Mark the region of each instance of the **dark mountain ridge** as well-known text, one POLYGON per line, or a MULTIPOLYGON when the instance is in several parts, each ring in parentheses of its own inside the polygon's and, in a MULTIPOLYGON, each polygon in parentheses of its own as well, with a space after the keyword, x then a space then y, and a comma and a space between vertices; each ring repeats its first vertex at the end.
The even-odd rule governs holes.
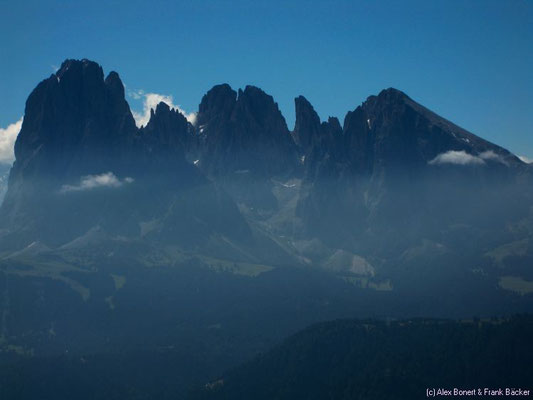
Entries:
MULTIPOLYGON (((475 214, 481 202, 496 208, 513 203, 511 196, 498 197, 510 192, 517 196, 517 187, 531 181, 531 169, 511 153, 460 128, 418 104, 400 91, 391 88, 383 91, 377 96, 371 96, 360 106, 346 115, 342 134, 335 136, 334 145, 328 147, 319 143, 306 159, 307 174, 303 185, 305 189, 299 200, 299 212, 313 231, 327 231, 330 226, 335 226, 338 234, 333 236, 334 240, 345 240, 356 232, 387 229, 398 220, 395 230, 402 230, 414 220, 423 220, 430 226, 433 217, 438 214, 444 221, 457 218, 461 220, 475 214), (322 214, 317 210, 329 210, 333 212, 322 214)), ((524 214, 531 203, 526 199, 521 206, 524 214)), ((484 208, 485 216, 494 213, 484 208)), ((443 221, 433 221, 439 225, 443 221)))
POLYGON ((273 98, 255 86, 247 86, 244 90, 234 91, 227 85, 219 85, 210 90, 203 98, 200 104, 197 119, 201 138, 203 142, 201 165, 208 174, 217 176, 239 171, 248 171, 255 175, 262 176, 271 176, 289 171, 296 165, 296 147, 292 141, 285 120, 273 98))
POLYGON ((497 256, 486 258, 495 249, 519 249, 508 254, 523 259, 530 256, 528 244, 533 228, 533 168, 506 150, 460 128, 413 101, 401 91, 389 87, 345 115, 343 127, 334 116, 323 122, 303 95, 295 98, 296 122, 292 133, 273 98, 255 86, 236 91, 226 84, 215 86, 201 99, 195 125, 164 103, 158 104, 146 126, 137 128, 124 93, 124 87, 116 71, 104 76, 101 66, 89 60, 66 60, 57 73, 40 83, 28 98, 23 125, 15 146, 16 159, 10 174, 8 191, 0 210, 0 249, 4 255, 35 253, 35 248, 44 248, 62 258, 70 243, 86 243, 85 251, 93 251, 95 232, 114 246, 113 254, 136 245, 146 246, 150 258, 162 264, 182 261, 182 257, 199 256, 217 260, 234 267, 246 262, 268 268, 281 266, 322 267, 364 287, 389 288, 416 275, 423 263, 453 259, 460 271, 473 271, 475 262, 485 265, 482 271, 496 281, 510 272, 496 269, 502 261, 497 256), (406 274, 398 271, 401 266, 418 266, 406 274), (463 243, 477 243, 466 252, 463 243))
POLYGON ((216 226, 225 226, 221 232, 229 233, 228 225, 246 230, 246 224, 229 198, 215 188, 185 157, 192 134, 192 127, 183 116, 163 103, 159 104, 146 127, 138 129, 124 96, 124 88, 117 73, 112 72, 104 79, 102 68, 89 60, 66 60, 57 73, 39 84, 28 98, 23 125, 15 146, 16 160, 10 173, 8 193, 0 211, 1 226, 10 231, 2 241, 2 247, 23 246, 37 240, 56 246, 67 243, 98 225, 104 225, 115 234, 139 235, 139 221, 156 219, 163 215, 178 227, 182 241, 187 241, 188 232, 201 231, 203 236, 216 226), (203 209, 194 210, 198 195, 211 200, 203 209), (207 217, 206 208, 218 213, 217 218, 207 217), (206 223, 201 221, 206 217, 212 219, 206 223), (230 220, 220 223, 228 215, 230 220))
POLYGON ((453 389, 462 390, 464 394, 480 396, 476 389, 481 388, 481 398, 488 396, 483 390, 497 388, 527 391, 526 396, 531 393, 531 388, 526 386, 533 370, 527 359, 533 355, 533 347, 528 337, 533 331, 533 322, 530 316, 517 316, 503 320, 489 320, 453 321, 424 319, 388 322, 371 320, 364 321, 338 320, 314 325, 290 337, 280 345, 209 383, 192 398, 202 399, 358 399, 410 399, 424 397, 427 389, 443 389, 451 391, 454 398, 461 396, 457 393, 453 395, 453 389))

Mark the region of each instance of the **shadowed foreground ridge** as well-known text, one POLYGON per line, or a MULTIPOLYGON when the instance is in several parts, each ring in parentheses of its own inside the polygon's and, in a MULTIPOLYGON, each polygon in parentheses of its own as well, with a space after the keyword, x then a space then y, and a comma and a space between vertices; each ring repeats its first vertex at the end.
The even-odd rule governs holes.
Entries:
POLYGON ((312 326, 289 338, 282 344, 212 382, 196 393, 195 399, 317 399, 410 399, 426 397, 426 388, 436 388, 470 390, 501 388, 532 390, 526 385, 533 373, 533 367, 529 361, 533 355, 533 346, 529 339, 533 333, 533 321, 531 317, 519 316, 504 320, 455 322, 443 320, 421 320, 385 322, 344 320, 328 322, 312 326))

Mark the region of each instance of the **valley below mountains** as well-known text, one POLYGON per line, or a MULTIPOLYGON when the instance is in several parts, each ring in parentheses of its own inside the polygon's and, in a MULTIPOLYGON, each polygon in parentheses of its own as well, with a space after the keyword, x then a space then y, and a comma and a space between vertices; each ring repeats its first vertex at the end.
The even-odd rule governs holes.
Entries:
MULTIPOLYGON (((103 382, 98 392, 83 391, 90 398, 230 398, 239 385, 215 392, 196 390, 252 358, 250 374, 286 363, 285 352, 292 358, 291 341, 259 361, 253 357, 312 324, 342 318, 363 318, 384 321, 443 318, 463 319, 500 317, 533 312, 533 168, 510 152, 463 129, 421 105, 397 89, 387 88, 346 114, 342 122, 334 116, 322 122, 309 101, 301 95, 295 99, 296 125, 290 130, 274 99, 255 85, 236 90, 225 84, 215 86, 202 97, 194 123, 165 103, 158 104, 146 125, 138 127, 125 97, 124 85, 116 71, 105 76, 101 65, 85 60, 66 60, 56 73, 39 83, 28 97, 21 130, 15 144, 15 163, 0 174, 0 236, 0 398, 34 398, 36 392, 24 390, 22 382, 30 382, 49 398, 68 398, 69 389, 90 387, 84 376, 103 382), (52 365, 72 378, 58 383, 44 372, 52 365), (128 364, 123 376, 116 371, 128 364)), ((366 336, 359 322, 343 322, 339 326, 319 325, 300 338, 306 347, 321 329, 348 337, 347 327, 366 336)), ((242 368, 233 371, 229 383, 249 379, 242 368)), ((471 328, 458 322, 452 328, 469 337, 471 328)), ((399 330, 375 321, 375 331, 399 330)), ((432 330, 426 337, 439 343, 445 340, 432 330)), ((415 335, 427 335, 423 324, 416 322, 415 335)), ((491 324, 479 328, 492 332, 491 324)))

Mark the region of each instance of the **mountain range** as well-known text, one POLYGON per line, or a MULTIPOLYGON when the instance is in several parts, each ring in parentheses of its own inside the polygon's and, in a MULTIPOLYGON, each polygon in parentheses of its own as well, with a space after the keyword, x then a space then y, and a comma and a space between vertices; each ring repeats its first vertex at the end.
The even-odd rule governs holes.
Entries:
POLYGON ((273 98, 254 85, 235 92, 227 83, 213 87, 202 99, 194 126, 178 111, 160 102, 145 127, 137 128, 124 94, 124 87, 116 71, 105 76, 100 65, 88 60, 66 60, 58 71, 38 85, 27 100, 23 125, 15 146, 16 160, 10 173, 9 187, 0 211, 0 249, 7 253, 22 250, 35 242, 53 251, 98 231, 102 235, 147 243, 159 249, 163 245, 226 259, 276 265, 331 265, 356 275, 371 263, 372 271, 418 246, 431 246, 449 251, 455 247, 457 235, 474 236, 481 246, 497 246, 523 239, 515 225, 521 226, 527 237, 532 203, 533 168, 508 151, 458 127, 419 104, 400 91, 391 88, 371 97, 345 116, 343 126, 334 116, 322 123, 310 103, 302 96, 295 98, 296 122, 292 133, 273 98), (351 265, 339 266, 335 259, 351 258, 351 265))
MULTIPOLYGON (((467 318, 533 311, 533 167, 510 152, 463 129, 421 105, 397 89, 387 88, 347 113, 342 122, 333 116, 322 122, 309 101, 301 95, 295 98, 296 125, 290 130, 273 97, 253 85, 236 91, 226 84, 216 85, 202 97, 194 123, 166 103, 158 103, 145 126, 137 127, 117 72, 105 75, 100 64, 85 60, 65 60, 57 72, 38 84, 27 99, 22 127, 15 144, 15 161, 9 172, 7 191, 0 208, 0 367, 10 371, 12 358, 48 363, 49 357, 120 357, 162 362, 168 384, 177 373, 185 380, 178 385, 182 395, 192 383, 207 382, 310 324, 337 318, 467 318), (199 369, 187 370, 192 358, 199 369)), ((174 398, 173 391, 155 397, 174 398)))

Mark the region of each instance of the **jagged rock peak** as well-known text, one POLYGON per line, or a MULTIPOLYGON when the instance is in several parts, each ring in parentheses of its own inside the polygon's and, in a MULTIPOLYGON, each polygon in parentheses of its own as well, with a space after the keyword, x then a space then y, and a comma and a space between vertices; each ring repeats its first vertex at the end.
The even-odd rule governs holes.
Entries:
POLYGON ((136 130, 134 119, 124 96, 124 87, 117 73, 112 71, 104 81, 103 67, 92 61, 67 59, 57 72, 38 84, 27 99, 25 110, 24 123, 15 145, 15 155, 18 162, 13 174, 34 172, 54 176, 61 176, 69 171, 90 172, 90 165, 103 158, 116 159, 110 152, 120 153, 136 130))
POLYGON ((286 121, 273 97, 254 85, 247 85, 244 90, 239 89, 236 107, 234 117, 238 118, 242 121, 248 120, 247 124, 257 124, 257 128, 261 127, 261 131, 275 141, 280 140, 289 140, 288 146, 292 143, 286 121))
POLYGON ((328 128, 333 132, 336 134, 341 134, 342 132, 342 127, 338 118, 336 117, 330 117, 332 116, 328 117, 328 121, 322 124, 327 124, 328 128))
POLYGON ((203 97, 199 106, 199 114, 209 114, 213 112, 218 113, 230 113, 236 103, 237 97, 237 93, 232 89, 230 85, 225 83, 225 84, 216 85, 207 92, 203 97))
MULTIPOLYGON (((69 83, 79 85, 83 82, 87 82, 85 86, 92 84, 99 86, 103 84, 107 87, 116 98, 123 100, 125 96, 124 86, 117 72, 111 71, 104 81, 104 73, 102 67, 96 62, 86 59, 79 60, 73 59, 66 59, 61 65, 59 69, 51 78, 55 77, 55 79, 60 86, 68 86, 69 83)), ((70 87, 66 89, 71 89, 70 87)))
POLYGON ((238 94, 236 107, 238 113, 243 113, 253 117, 257 122, 265 120, 270 120, 269 122, 274 123, 274 119, 279 120, 275 123, 279 123, 278 130, 288 131, 285 119, 281 113, 277 104, 271 95, 269 95, 261 89, 252 85, 247 85, 244 90, 239 89, 238 94))
POLYGON ((369 120, 369 128, 372 124, 370 123, 380 115, 386 114, 389 115, 405 112, 406 107, 415 108, 419 105, 402 91, 391 87, 383 90, 377 95, 371 95, 359 106, 353 111, 348 112, 344 121, 344 132, 347 128, 347 122, 350 123, 349 119, 360 114, 366 114, 365 120, 369 120))
POLYGON ((266 103, 274 104, 277 108, 277 104, 274 100, 272 96, 268 94, 260 88, 256 86, 252 85, 246 85, 244 90, 240 89, 238 91, 238 96, 237 101, 247 99, 251 99, 263 101, 266 103))
POLYGON ((125 93, 124 86, 120 78, 118 73, 114 71, 111 71, 108 75, 105 80, 105 83, 115 95, 116 96, 120 98, 125 98, 125 93))
POLYGON ((377 97, 381 98, 394 99, 399 99, 401 100, 410 99, 410 98, 407 94, 400 90, 392 87, 388 87, 390 88, 384 89, 379 93, 377 97))
POLYGON ((381 90, 378 95, 372 95, 368 96, 366 100, 361 106, 372 106, 378 103, 381 104, 388 104, 403 103, 407 101, 414 102, 407 94, 402 91, 391 87, 386 89, 381 90))
POLYGON ((277 104, 272 97, 256 86, 248 85, 244 89, 233 90, 229 84, 221 84, 215 86, 204 95, 199 106, 198 121, 198 126, 215 118, 220 118, 227 120, 245 115, 249 117, 251 116, 259 121, 264 118, 269 118, 274 114, 282 120, 286 128, 285 120, 277 104))
POLYGON ((169 105, 166 103, 162 101, 158 103, 156 107, 156 113, 163 113, 170 112, 174 112, 176 111, 175 109, 171 109, 169 105))
POLYGON ((357 169, 370 171, 374 174, 384 174, 385 168, 389 169, 388 175, 393 171, 426 171, 428 166, 440 166, 449 167, 460 165, 471 167, 491 165, 492 167, 502 169, 519 164, 516 158, 506 150, 467 131, 418 103, 403 92, 392 87, 382 91, 376 96, 370 96, 363 104, 347 114, 344 123, 344 146, 348 151, 350 159, 357 169), (464 163, 447 159, 455 156, 459 157, 464 163))
POLYGON ((244 95, 249 96, 265 97, 273 100, 273 97, 269 95, 260 88, 256 86, 252 85, 246 85, 244 90, 240 89, 238 91, 238 98, 239 98, 244 95))
POLYGON ((96 62, 85 59, 80 60, 68 59, 63 62, 60 68, 56 73, 52 75, 51 79, 55 78, 59 86, 63 87, 71 91, 76 88, 83 87, 87 87, 91 85, 100 86, 106 85, 114 96, 119 99, 124 99, 125 95, 124 90, 124 86, 117 72, 111 71, 105 79, 102 67, 96 62))
POLYGON ((250 85, 235 92, 228 84, 221 84, 214 87, 204 96, 200 105, 197 120, 198 132, 203 144, 200 157, 203 168, 210 174, 225 174, 237 171, 250 171, 261 174, 269 174, 291 169, 291 165, 295 165, 296 156, 295 147, 285 120, 273 98, 258 87, 250 85))
POLYGON ((193 129, 191 124, 187 120, 186 118, 179 110, 172 108, 167 104, 163 102, 157 104, 155 111, 151 108, 151 116, 149 121, 146 126, 141 130, 144 132, 155 133, 164 141, 159 145, 169 145, 168 141, 169 137, 176 136, 186 136, 193 129))
POLYGON ((191 145, 193 140, 192 132, 193 128, 184 115, 164 102, 159 102, 155 109, 151 109, 151 116, 149 121, 146 126, 141 129, 143 141, 147 146, 152 155, 152 162, 156 161, 157 156, 172 155, 176 155, 176 160, 181 159, 185 152, 187 152, 191 145))
POLYGON ((320 125, 320 119, 318 115, 309 101, 305 97, 301 95, 295 98, 296 126, 297 127, 299 123, 301 124, 309 121, 316 125, 320 125))
POLYGON ((61 65, 59 69, 55 74, 59 79, 63 79, 62 78, 72 74, 73 75, 80 74, 93 75, 103 80, 103 70, 101 66, 96 62, 85 59, 78 60, 74 59, 66 59, 61 65))
POLYGON ((178 124, 181 126, 187 126, 188 122, 186 118, 179 110, 172 108, 164 102, 159 102, 155 109, 150 109, 151 116, 149 121, 146 127, 148 128, 149 126, 165 124, 169 125, 174 125, 178 124))
POLYGON ((311 146, 321 132, 321 123, 318 115, 309 101, 304 96, 298 96, 295 100, 295 113, 296 117, 295 126, 292 135, 294 142, 300 147, 300 151, 304 154, 308 153, 311 146))

